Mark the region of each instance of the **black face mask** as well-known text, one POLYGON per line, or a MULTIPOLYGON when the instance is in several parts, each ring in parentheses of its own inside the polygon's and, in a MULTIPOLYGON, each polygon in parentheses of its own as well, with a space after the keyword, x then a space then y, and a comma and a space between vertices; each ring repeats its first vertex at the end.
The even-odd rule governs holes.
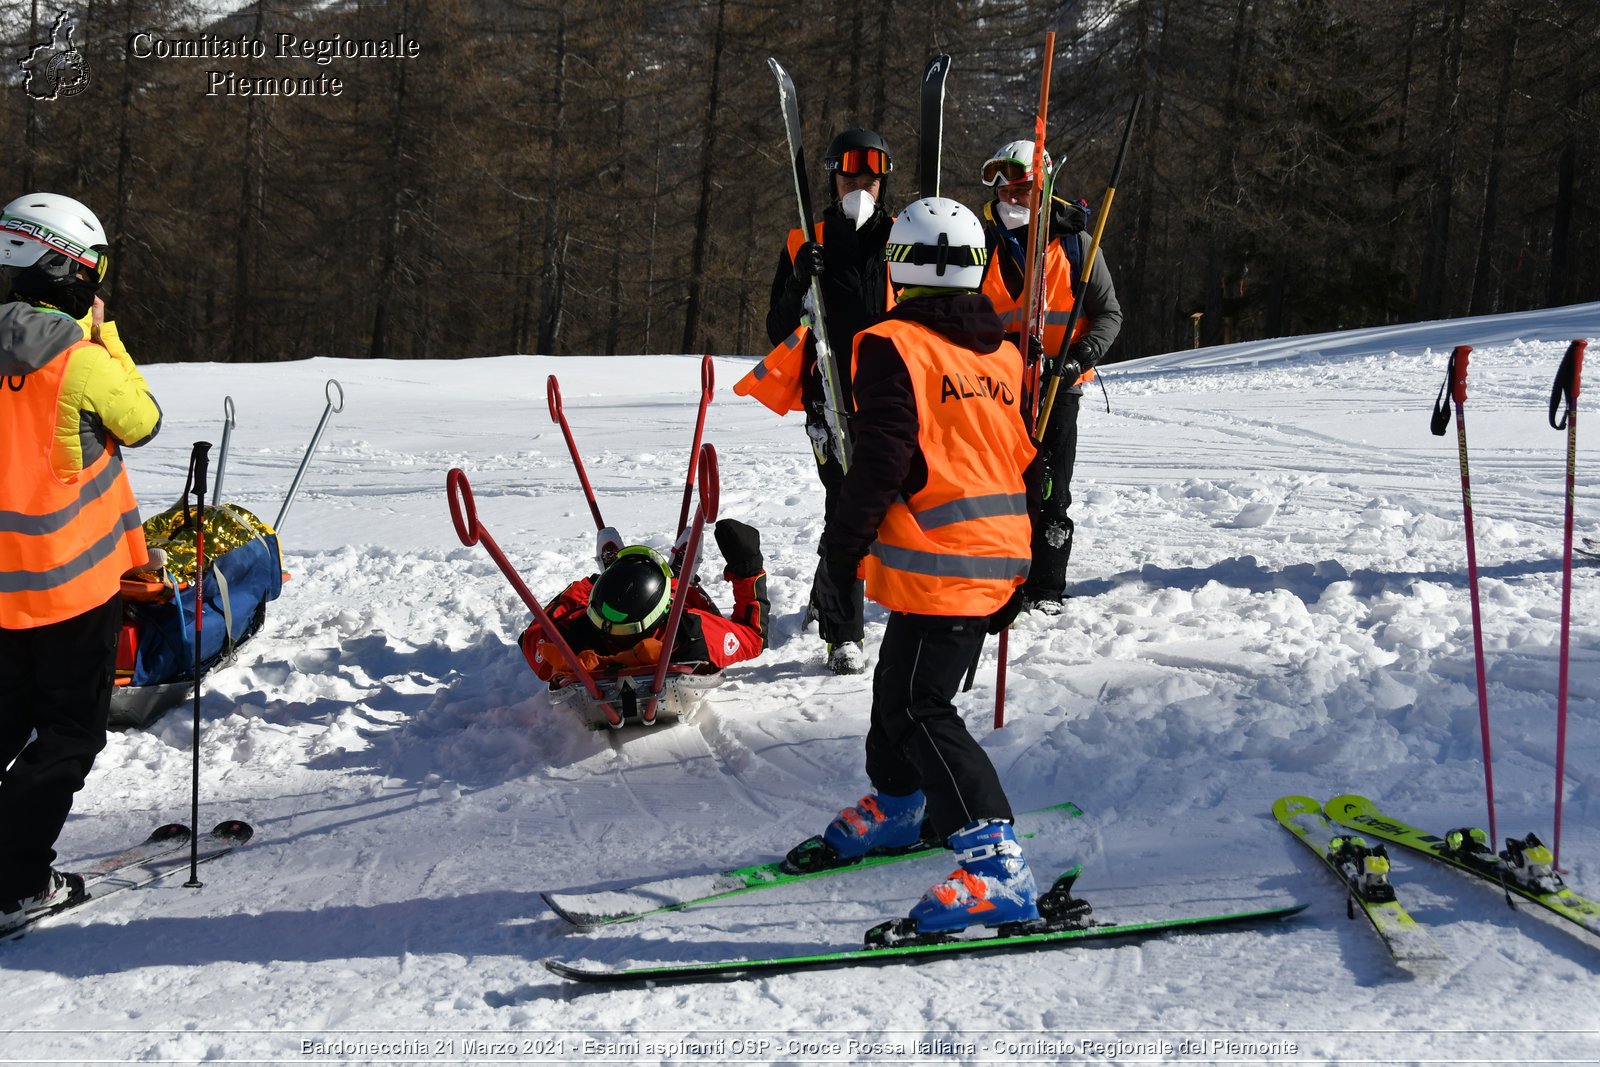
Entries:
POLYGON ((12 296, 32 304, 46 306, 64 312, 75 319, 82 318, 91 308, 99 287, 99 279, 62 278, 49 275, 34 266, 14 272, 11 279, 12 296))

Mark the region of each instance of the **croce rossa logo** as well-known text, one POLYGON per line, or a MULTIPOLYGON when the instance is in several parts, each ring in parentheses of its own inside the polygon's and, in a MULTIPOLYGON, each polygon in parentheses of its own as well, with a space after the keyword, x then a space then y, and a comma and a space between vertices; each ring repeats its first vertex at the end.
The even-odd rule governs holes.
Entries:
POLYGON ((35 43, 18 62, 23 72, 22 86, 27 95, 35 99, 51 101, 77 95, 86 89, 89 81, 88 66, 85 56, 74 44, 73 37, 77 27, 76 22, 64 11, 55 17, 48 40, 35 43))

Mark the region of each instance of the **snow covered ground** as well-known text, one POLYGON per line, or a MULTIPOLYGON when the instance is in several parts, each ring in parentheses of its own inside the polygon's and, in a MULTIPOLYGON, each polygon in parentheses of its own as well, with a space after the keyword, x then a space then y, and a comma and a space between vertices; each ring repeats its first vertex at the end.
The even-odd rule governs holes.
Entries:
MULTIPOLYGON (((826 879, 587 935, 546 910, 536 891, 609 888, 649 876, 713 870, 778 855, 859 795, 870 678, 829 676, 816 635, 799 627, 820 528, 821 496, 801 427, 730 393, 751 358, 720 358, 706 435, 721 451, 721 510, 762 530, 774 605, 773 648, 734 670, 693 725, 594 733, 549 700, 514 648, 527 613, 483 550, 456 541, 443 492, 448 468, 470 474, 480 519, 544 598, 590 565, 593 525, 544 395, 553 372, 608 523, 663 548, 676 521, 699 384, 698 357, 500 358, 445 362, 313 360, 294 364, 150 366, 165 430, 129 464, 148 514, 176 500, 194 440, 218 440, 224 395, 238 405, 225 496, 272 520, 336 378, 345 393, 282 532, 289 580, 263 631, 203 689, 202 823, 245 817, 258 837, 186 890, 181 877, 85 909, 0 950, 1 1060, 11 1061, 498 1062, 1550 1063, 1600 1060, 1599 940, 1506 903, 1481 883, 1396 855, 1401 898, 1450 952, 1450 962, 1421 975, 1397 968, 1369 927, 1346 919, 1341 888, 1269 815, 1279 794, 1361 792, 1430 829, 1485 821, 1485 807, 1455 434, 1433 438, 1426 427, 1451 346, 1474 344, 1467 416, 1501 833, 1552 832, 1565 440, 1545 423, 1550 383, 1569 338, 1600 338, 1600 303, 1540 313, 1342 333, 1160 356, 1109 370, 1111 412, 1091 393, 1082 416, 1072 601, 1062 618, 1024 617, 1012 635, 1006 728, 993 732, 994 644, 963 707, 1020 809, 1073 799, 1086 817, 1028 846, 1040 877, 1082 860, 1080 889, 1103 919, 1133 919, 1309 901, 1306 913, 1275 925, 1000 957, 629 991, 567 985, 538 966, 541 957, 648 963, 853 946, 867 925, 902 912, 948 865, 943 859, 826 879)), ((188 812, 191 737, 187 705, 144 730, 113 734, 60 841, 65 860, 93 860, 188 812)), ((1576 564, 1563 861, 1573 886, 1600 896, 1600 563, 1576 564)), ((1579 441, 1578 533, 1600 534, 1600 437, 1589 414, 1579 441)), ((731 603, 712 545, 708 588, 731 603)), ((884 616, 869 608, 869 651, 884 616)))

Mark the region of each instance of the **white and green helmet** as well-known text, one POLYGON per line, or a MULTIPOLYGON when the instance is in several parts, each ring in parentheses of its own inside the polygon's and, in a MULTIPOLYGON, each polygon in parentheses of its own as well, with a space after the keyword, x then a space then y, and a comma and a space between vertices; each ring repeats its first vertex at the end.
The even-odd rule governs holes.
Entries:
MULTIPOLYGON (((1036 148, 1034 140, 1020 139, 1008 142, 999 147, 982 168, 981 179, 984 185, 995 188, 1032 180, 1036 148)), ((1043 168, 1047 183, 1053 174, 1053 164, 1047 149, 1043 154, 1043 168)))
POLYGON ((885 250, 891 279, 896 285, 974 290, 981 288, 987 253, 984 232, 978 218, 960 202, 947 197, 931 197, 914 201, 899 213, 892 227, 885 250))
POLYGON ((104 228, 93 212, 74 198, 52 193, 36 193, 17 198, 0 209, 0 266, 20 268, 31 267, 48 253, 57 252, 86 267, 98 268, 108 240, 104 228))

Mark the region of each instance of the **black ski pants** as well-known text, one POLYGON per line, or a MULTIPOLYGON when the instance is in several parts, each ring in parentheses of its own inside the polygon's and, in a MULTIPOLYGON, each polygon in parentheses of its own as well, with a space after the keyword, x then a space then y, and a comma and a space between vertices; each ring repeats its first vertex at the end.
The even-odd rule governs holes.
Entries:
POLYGON ((120 593, 101 606, 62 622, 31 629, 0 629, 0 900, 35 895, 45 888, 55 856, 54 846, 73 803, 105 742, 118 639, 123 617, 120 593))
MULTIPOLYGON (((831 645, 847 642, 862 642, 864 638, 864 582, 858 579, 847 602, 851 609, 849 615, 844 617, 827 616, 817 609, 813 596, 811 609, 818 619, 820 637, 831 645)), ((836 509, 844 478, 844 473, 840 463, 830 457, 825 461, 818 457, 818 474, 825 491, 825 520, 831 520, 836 509)))
POLYGON ((1043 462, 1043 511, 1033 526, 1030 573, 1023 591, 1028 600, 1060 599, 1065 591, 1067 569, 1072 549, 1074 522, 1068 513, 1072 500, 1071 487, 1078 434, 1077 426, 1081 395, 1058 391, 1037 462, 1043 462))
POLYGON ((869 731, 866 742, 866 770, 878 792, 902 796, 922 789, 932 828, 941 840, 973 822, 985 819, 1012 819, 1012 810, 989 756, 969 733, 953 701, 986 636, 988 619, 915 615, 891 612, 878 656, 869 731))

